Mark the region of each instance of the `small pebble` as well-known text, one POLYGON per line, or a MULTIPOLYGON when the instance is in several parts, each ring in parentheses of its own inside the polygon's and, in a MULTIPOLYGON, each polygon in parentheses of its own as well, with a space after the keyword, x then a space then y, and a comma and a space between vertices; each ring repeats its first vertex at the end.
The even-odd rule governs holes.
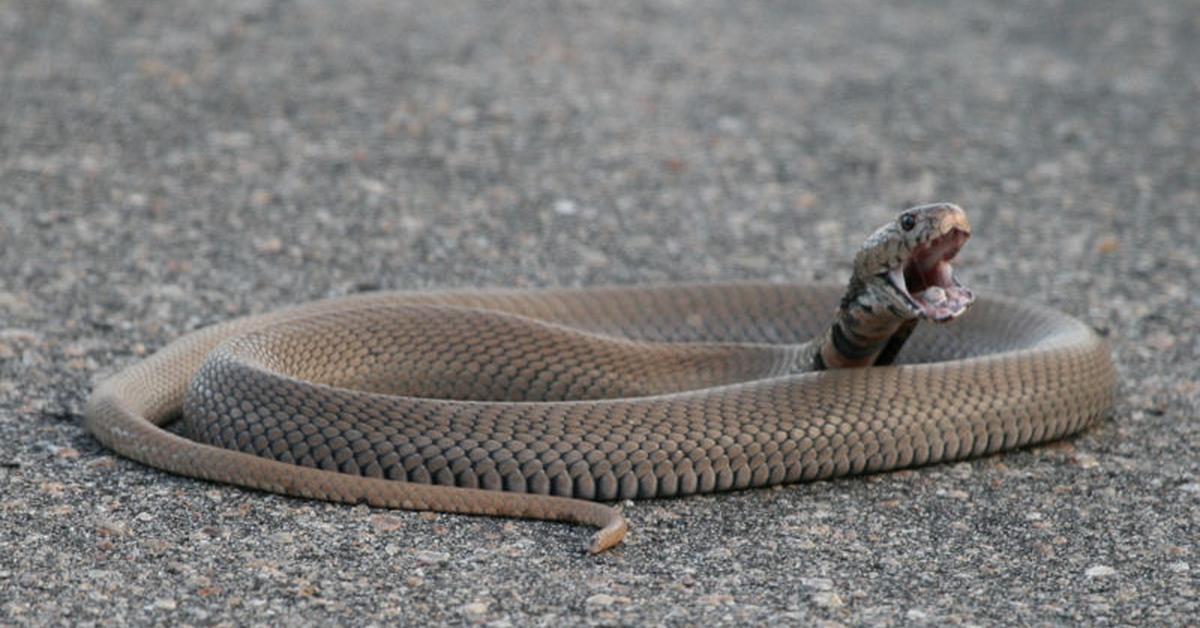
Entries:
POLYGON ((129 534, 129 526, 125 522, 108 519, 104 519, 97 522, 96 526, 98 534, 102 537, 122 537, 129 534))
POLYGON ((829 591, 822 591, 813 594, 811 598, 814 603, 822 607, 832 609, 844 607, 845 603, 837 593, 829 591))
POLYGON ((397 531, 403 527, 403 520, 396 516, 392 515, 375 515, 370 518, 371 526, 376 533, 385 533, 397 531))
POLYGON ((585 601, 585 605, 592 607, 607 607, 617 604, 621 604, 629 602, 629 598, 602 593, 589 596, 585 601))
POLYGON ((283 249, 283 244, 282 239, 275 237, 255 242, 255 248, 259 253, 266 254, 275 254, 281 252, 283 249))
POLYGON ((1116 574, 1116 570, 1110 566, 1102 565, 1099 565, 1088 568, 1085 572, 1085 576, 1092 578, 1097 578, 1110 576, 1116 574))
POLYGON ((413 555, 418 563, 427 565, 442 564, 449 562, 450 558, 449 554, 443 552, 427 551, 418 551, 413 555))
POLYGON ((560 199, 554 203, 554 211, 560 215, 567 216, 575 215, 578 211, 578 207, 573 201, 566 199, 560 199))

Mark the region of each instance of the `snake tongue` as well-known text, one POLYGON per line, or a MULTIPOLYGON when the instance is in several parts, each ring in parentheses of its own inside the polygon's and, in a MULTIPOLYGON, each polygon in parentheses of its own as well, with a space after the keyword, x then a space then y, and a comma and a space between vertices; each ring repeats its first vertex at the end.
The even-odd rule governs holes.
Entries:
POLYGON ((973 292, 960 284, 955 277, 950 263, 969 237, 968 232, 956 228, 914 249, 906 263, 890 272, 889 276, 894 286, 916 306, 924 316, 936 322, 949 321, 964 313, 974 300, 973 292))

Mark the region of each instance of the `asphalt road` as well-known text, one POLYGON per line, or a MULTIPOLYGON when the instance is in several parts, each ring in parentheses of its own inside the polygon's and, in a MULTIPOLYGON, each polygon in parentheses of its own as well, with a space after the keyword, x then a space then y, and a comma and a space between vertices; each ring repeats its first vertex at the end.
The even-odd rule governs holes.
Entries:
POLYGON ((676 2, 150 2, 0 1, 0 623, 5 624, 610 624, 1183 624, 1200 617, 1200 380, 1200 106, 1200 7, 1194 2, 676 2), (901 207, 936 199, 965 206, 976 228, 959 269, 976 290, 1028 298, 1074 314, 1107 334, 1122 377, 1120 400, 1110 420, 1069 441, 951 465, 777 489, 629 504, 632 535, 621 548, 596 558, 576 551, 587 531, 565 525, 375 510, 288 499, 173 477, 115 457, 83 431, 80 413, 92 383, 192 329, 233 316, 355 291, 457 286, 552 286, 747 278, 780 280, 845 279, 857 241, 901 207))

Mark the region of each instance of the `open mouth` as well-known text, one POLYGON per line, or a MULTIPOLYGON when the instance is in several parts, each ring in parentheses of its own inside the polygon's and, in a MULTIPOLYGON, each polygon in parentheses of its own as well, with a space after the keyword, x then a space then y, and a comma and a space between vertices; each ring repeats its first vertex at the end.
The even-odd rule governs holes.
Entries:
POLYGON ((947 232, 914 249, 905 263, 900 267, 891 271, 887 275, 892 285, 929 319, 938 322, 948 321, 964 313, 975 298, 972 291, 961 285, 954 276, 951 262, 970 236, 969 232, 958 228, 952 228, 947 232))

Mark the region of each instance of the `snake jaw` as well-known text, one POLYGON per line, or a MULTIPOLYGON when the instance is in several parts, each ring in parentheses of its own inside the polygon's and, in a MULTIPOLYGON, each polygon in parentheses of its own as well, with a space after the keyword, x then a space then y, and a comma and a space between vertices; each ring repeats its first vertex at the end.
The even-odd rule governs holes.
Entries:
POLYGON ((888 283, 903 299, 915 317, 923 317, 938 322, 946 322, 963 314, 975 300, 973 292, 961 284, 955 276, 951 262, 970 236, 970 230, 951 225, 944 233, 914 248, 903 262, 883 274, 888 283))

